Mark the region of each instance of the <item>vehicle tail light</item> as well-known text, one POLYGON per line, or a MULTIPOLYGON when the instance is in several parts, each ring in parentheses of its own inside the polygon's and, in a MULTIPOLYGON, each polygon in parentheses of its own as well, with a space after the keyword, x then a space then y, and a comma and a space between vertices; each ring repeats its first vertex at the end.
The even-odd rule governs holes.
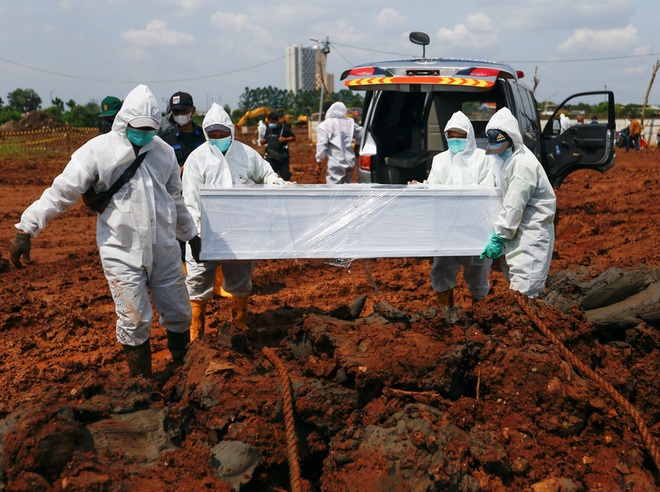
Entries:
POLYGON ((519 79, 525 78, 524 77, 524 72, 520 70, 517 70, 516 73, 519 79))
POLYGON ((475 68, 470 71, 469 75, 475 77, 497 77, 500 72, 498 69, 488 68, 475 68))
POLYGON ((349 75, 354 76, 360 76, 373 75, 375 72, 375 67, 358 67, 350 70, 349 75))
POLYGON ((359 158, 359 167, 361 170, 370 172, 371 171, 372 159, 373 156, 369 155, 360 155, 359 158))

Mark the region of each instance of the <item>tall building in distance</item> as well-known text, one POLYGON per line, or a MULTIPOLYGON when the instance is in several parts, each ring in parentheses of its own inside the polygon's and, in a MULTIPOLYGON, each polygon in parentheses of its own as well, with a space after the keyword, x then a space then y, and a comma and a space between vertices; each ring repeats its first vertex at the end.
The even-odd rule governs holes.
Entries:
MULTIPOLYGON (((300 43, 286 48, 286 89, 293 92, 314 90, 320 87, 321 81, 321 77, 319 69, 320 64, 318 58, 320 56, 324 56, 318 49, 303 47, 300 43)), ((326 84, 326 90, 330 92, 334 92, 334 76, 325 74, 326 84)))
POLYGON ((300 43, 286 48, 286 90, 291 91, 295 94, 301 91, 313 90, 315 86, 316 62, 317 50, 313 48, 305 48, 300 43))

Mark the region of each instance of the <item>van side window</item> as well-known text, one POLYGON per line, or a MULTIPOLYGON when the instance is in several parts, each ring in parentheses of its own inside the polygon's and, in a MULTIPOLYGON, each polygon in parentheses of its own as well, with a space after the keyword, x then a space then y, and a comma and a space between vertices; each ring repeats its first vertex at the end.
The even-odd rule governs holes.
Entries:
POLYGON ((540 134, 539 115, 534 96, 530 90, 520 85, 518 93, 520 96, 521 110, 519 120, 523 134, 525 138, 525 143, 535 154, 539 154, 540 149, 536 148, 536 143, 540 134))

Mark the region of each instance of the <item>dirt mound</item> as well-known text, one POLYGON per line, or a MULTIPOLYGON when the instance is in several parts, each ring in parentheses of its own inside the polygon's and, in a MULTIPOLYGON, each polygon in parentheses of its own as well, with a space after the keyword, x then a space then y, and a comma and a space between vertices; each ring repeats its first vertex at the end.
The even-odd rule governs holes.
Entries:
MULTIPOLYGON (((429 281, 430 258, 365 259, 342 269, 319 261, 274 260, 257 262, 247 335, 230 323, 230 301, 219 298, 208 304, 206 337, 193 344, 182 367, 172 366, 164 331, 157 323, 153 330, 154 381, 130 379, 114 330, 114 308, 95 248, 95 216, 79 204, 33 239, 32 263, 23 269, 0 271, 0 388, 0 490, 290 490, 288 450, 297 449, 303 490, 656 490, 655 466, 635 420, 598 382, 576 368, 541 331, 496 270, 491 273, 492 295, 472 307, 462 278, 456 291, 460 307, 445 313, 435 304, 429 281), (265 346, 277 355, 291 384, 292 413, 285 404, 281 374, 263 352, 265 346), (288 432, 284 421, 292 415, 296 432, 288 432)), ((638 410, 656 444, 660 435, 660 334, 657 315, 658 251, 656 246, 659 152, 623 155, 605 176, 582 172, 570 176, 557 192, 560 214, 552 273, 544 299, 530 302, 529 309, 577 359, 587 365, 638 410), (616 307, 621 316, 602 316, 602 310, 616 307)), ((3 161, 1 243, 8 244, 19 216, 67 162, 45 158, 37 163, 3 161)), ((320 182, 313 148, 299 131, 292 155, 293 180, 301 183, 320 182)))
POLYGON ((68 126, 66 123, 40 110, 36 110, 30 112, 17 122, 12 120, 7 122, 0 127, 0 131, 32 131, 52 129, 62 128, 68 126))

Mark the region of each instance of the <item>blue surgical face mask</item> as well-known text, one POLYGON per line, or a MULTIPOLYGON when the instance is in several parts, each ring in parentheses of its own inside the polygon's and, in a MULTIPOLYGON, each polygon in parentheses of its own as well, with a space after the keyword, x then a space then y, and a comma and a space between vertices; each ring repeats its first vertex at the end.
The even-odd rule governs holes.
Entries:
POLYGON ((209 139, 210 144, 214 146, 219 149, 223 153, 227 151, 232 141, 232 137, 228 135, 228 137, 217 139, 209 139))
POLYGON ((126 135, 130 142, 139 147, 146 145, 151 142, 156 132, 153 130, 148 131, 146 130, 140 130, 128 127, 126 130, 126 135))
POLYGON ((510 147, 498 154, 496 154, 502 161, 506 161, 508 158, 512 156, 513 152, 512 148, 510 147))
POLYGON ((462 152, 466 149, 467 145, 467 139, 455 138, 448 138, 447 140, 448 146, 451 152, 455 154, 462 152))
POLYGON ((268 126, 272 129, 278 128, 277 127, 277 123, 268 123, 268 126))

